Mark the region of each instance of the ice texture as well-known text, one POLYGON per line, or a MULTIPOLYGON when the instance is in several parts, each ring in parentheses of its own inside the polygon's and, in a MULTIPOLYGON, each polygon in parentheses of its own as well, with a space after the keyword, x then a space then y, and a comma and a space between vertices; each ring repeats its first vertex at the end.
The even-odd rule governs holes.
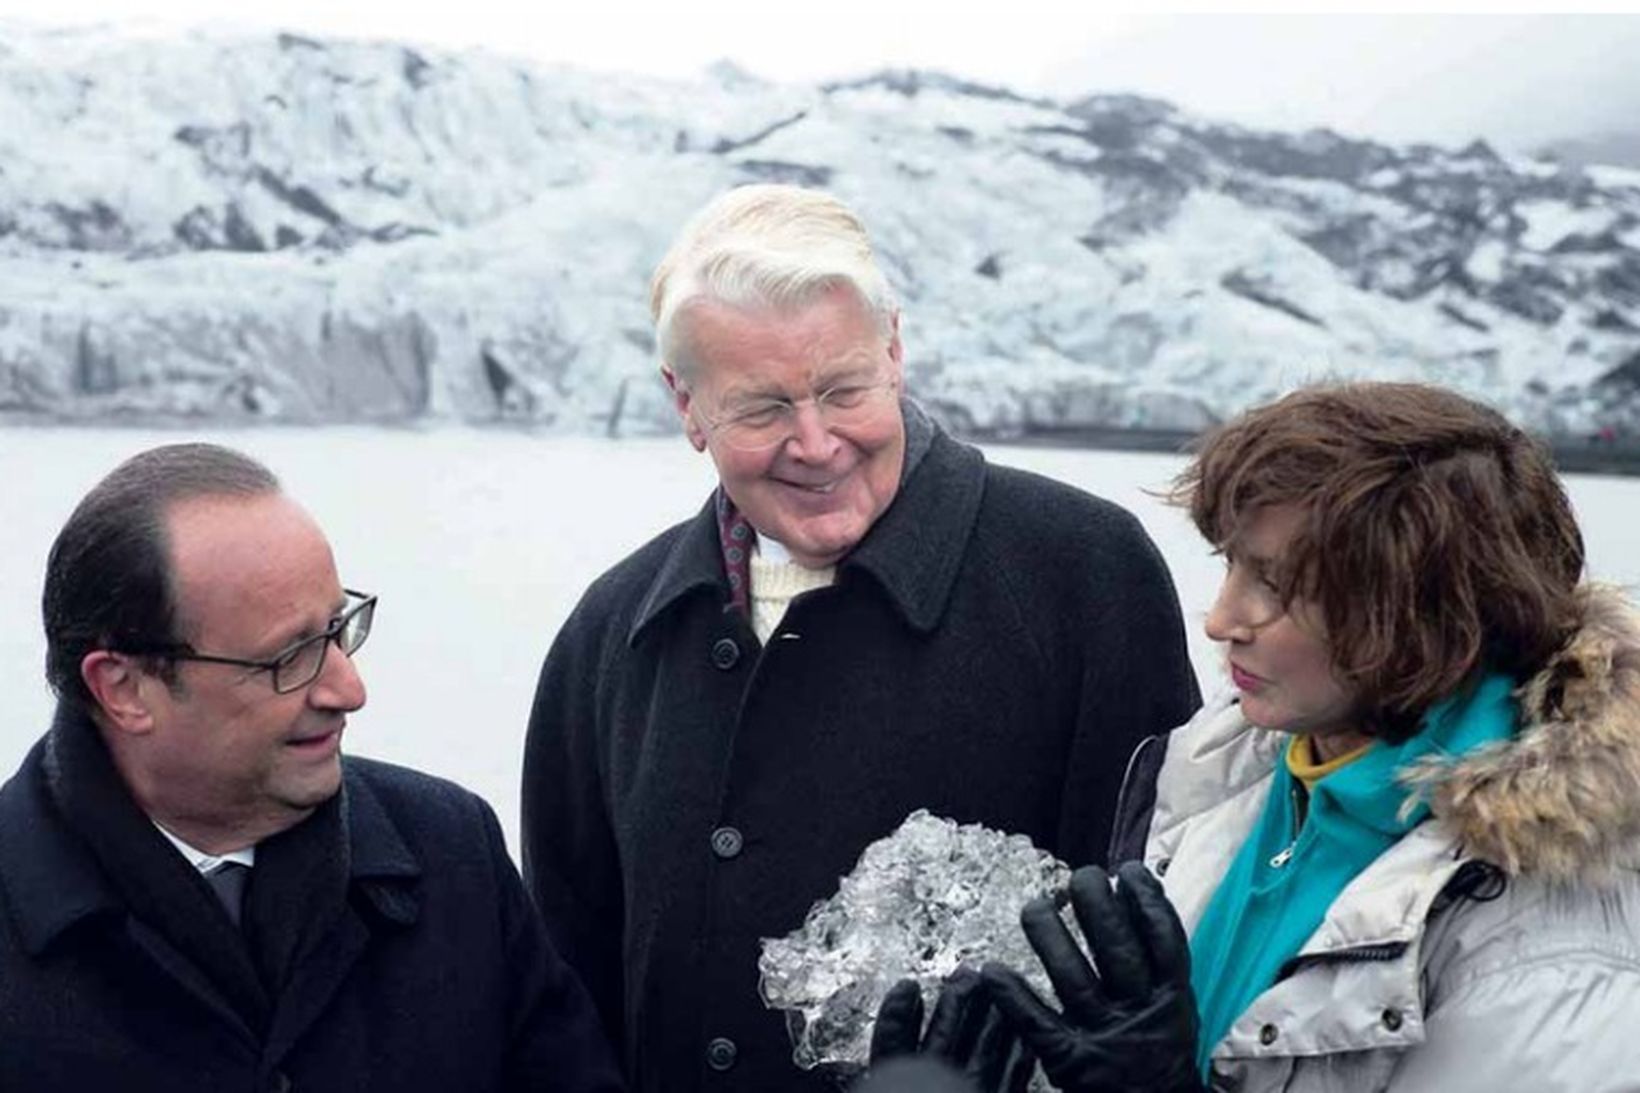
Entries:
POLYGON ((828 1063, 841 1075, 859 1071, 866 1062, 875 1012, 889 987, 908 976, 921 982, 926 1011, 932 1009, 941 980, 961 965, 977 968, 987 960, 1000 960, 1023 972, 1046 998, 1054 997, 1019 926, 1019 909, 1030 899, 1064 890, 1071 870, 1023 836, 952 821, 918 809, 891 834, 869 845, 833 896, 814 905, 801 927, 785 937, 763 939, 760 989, 766 1005, 785 1011, 797 1065, 807 1070, 828 1063))
POLYGON ((504 422, 576 433, 638 435, 676 430, 676 411, 659 375, 645 286, 674 232, 710 197, 751 181, 823 185, 859 210, 905 314, 907 388, 954 428, 1003 435, 1070 430, 1089 440, 1131 426, 1191 433, 1315 379, 1415 379, 1450 385, 1498 406, 1528 427, 1575 439, 1607 426, 1631 442, 1640 432, 1640 172, 1504 158, 1488 147, 1389 146, 1316 129, 1290 134, 1222 124, 1149 98, 1117 94, 1053 101, 925 71, 888 71, 838 83, 766 82, 721 68, 692 79, 660 79, 548 66, 484 52, 222 29, 159 33, 117 27, 31 28, 0 18, 0 414, 31 420, 504 422))

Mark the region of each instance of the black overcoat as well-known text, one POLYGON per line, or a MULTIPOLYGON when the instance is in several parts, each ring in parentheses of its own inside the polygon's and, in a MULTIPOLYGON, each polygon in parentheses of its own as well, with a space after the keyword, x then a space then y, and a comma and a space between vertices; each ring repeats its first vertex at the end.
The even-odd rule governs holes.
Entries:
POLYGON ((276 997, 268 1027, 254 1031, 197 965, 127 908, 77 833, 58 812, 48 786, 47 742, 43 739, 0 793, 0 1090, 147 1093, 453 1093, 618 1092, 616 1065, 586 993, 548 942, 507 853, 494 813, 476 796, 448 782, 378 762, 344 759, 345 820, 351 866, 346 909, 276 997))
POLYGON ((1136 520, 1119 507, 1038 475, 986 465, 979 452, 938 432, 892 504, 839 567, 834 585, 799 596, 765 648, 741 612, 730 609, 713 506, 662 534, 595 582, 558 635, 543 668, 526 741, 523 834, 525 874, 560 951, 581 973, 624 1051, 630 1085, 645 1091, 729 1090, 768 1093, 827 1088, 793 1067, 782 1017, 765 1009, 758 995, 759 940, 798 928, 812 903, 833 893, 862 850, 918 809, 1019 833, 1074 864, 1101 861, 1125 762, 1139 739, 1180 724, 1198 704, 1175 592, 1161 557, 1136 520))

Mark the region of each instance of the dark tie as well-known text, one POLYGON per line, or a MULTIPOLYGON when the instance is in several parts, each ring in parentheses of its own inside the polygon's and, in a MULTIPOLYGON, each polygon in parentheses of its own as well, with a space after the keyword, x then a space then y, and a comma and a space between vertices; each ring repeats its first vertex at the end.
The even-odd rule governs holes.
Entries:
POLYGON ((204 877, 226 910, 229 919, 237 928, 240 923, 244 892, 251 870, 249 866, 233 861, 224 861, 204 877))

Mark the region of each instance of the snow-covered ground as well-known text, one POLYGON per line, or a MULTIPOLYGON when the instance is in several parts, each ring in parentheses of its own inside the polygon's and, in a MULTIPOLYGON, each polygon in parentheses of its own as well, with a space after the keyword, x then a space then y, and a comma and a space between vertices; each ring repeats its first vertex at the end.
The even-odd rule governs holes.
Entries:
MULTIPOLYGON (((516 839, 519 763, 524 725, 539 662, 556 630, 592 578, 661 528, 696 511, 714 480, 709 462, 677 438, 610 441, 449 426, 422 430, 365 428, 208 430, 197 434, 129 430, 0 428, 0 525, 0 611, 9 622, 0 632, 0 686, 6 716, 0 726, 0 770, 8 775, 47 723, 52 703, 43 681, 38 596, 49 543, 79 497, 118 461, 152 444, 204 438, 237 446, 268 462, 328 530, 344 582, 382 595, 375 630, 359 661, 370 689, 369 705, 349 723, 348 749, 420 767, 467 784, 493 802, 511 839, 516 839)), ((1157 540, 1178 582, 1199 677, 1211 688, 1220 674, 1211 647, 1198 632, 1221 571, 1186 520, 1145 491, 1161 489, 1182 464, 1180 457, 997 446, 987 456, 1074 483, 1134 510, 1157 540)), ((1640 586, 1640 480, 1578 476, 1569 480, 1597 577, 1640 586)))

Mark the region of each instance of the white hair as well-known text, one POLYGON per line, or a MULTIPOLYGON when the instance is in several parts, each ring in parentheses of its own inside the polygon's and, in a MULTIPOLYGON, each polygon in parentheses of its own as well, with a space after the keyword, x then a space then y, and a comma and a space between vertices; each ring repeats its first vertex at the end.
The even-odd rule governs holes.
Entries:
POLYGON ((833 287, 848 286, 869 309, 885 335, 890 334, 898 308, 893 293, 877 265, 863 224, 850 208, 829 194, 793 185, 757 185, 738 187, 711 201, 686 224, 657 268, 651 282, 651 308, 662 362, 680 376, 695 370, 678 322, 690 304, 706 298, 737 307, 793 308, 811 302, 833 287))

